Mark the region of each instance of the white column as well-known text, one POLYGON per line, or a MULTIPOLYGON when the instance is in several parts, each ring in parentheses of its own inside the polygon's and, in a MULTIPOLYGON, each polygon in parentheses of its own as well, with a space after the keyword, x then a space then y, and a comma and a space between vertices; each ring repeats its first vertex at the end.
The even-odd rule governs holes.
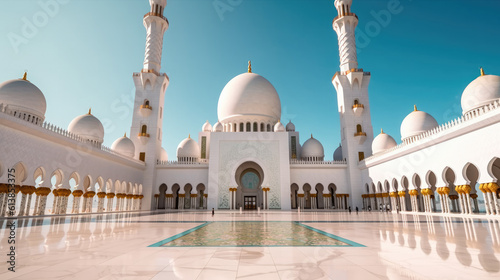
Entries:
POLYGON ((40 198, 40 195, 36 195, 35 198, 35 204, 33 214, 33 216, 36 216, 38 214, 38 210, 40 198))
POLYGON ((45 196, 42 196, 40 200, 39 211, 38 215, 45 215, 45 212, 47 200, 48 195, 43 195, 45 196))
POLYGON ((474 213, 472 212, 471 201, 470 193, 468 193, 470 192, 466 193, 466 197, 468 212, 470 214, 474 213))
POLYGON ((459 206, 459 210, 461 214, 462 214, 466 213, 464 211, 463 202, 463 198, 461 193, 458 193, 459 206))
POLYGON ((88 198, 84 195, 86 194, 84 194, 82 206, 81 211, 81 213, 85 213, 87 208, 87 202, 88 198))
POLYGON ((4 197, 8 195, 5 193, 0 193, 0 217, 3 217, 4 201, 4 197))
POLYGON ((490 201, 489 192, 485 192, 483 193, 485 201, 485 206, 486 212, 488 215, 493 213, 491 213, 490 205, 490 201))
POLYGON ((496 195, 497 194, 492 192, 493 201, 495 209, 497 215, 500 215, 500 208, 499 210, 498 200, 496 196, 496 195))
POLYGON ((18 216, 24 216, 25 211, 26 197, 27 195, 23 193, 22 194, 20 206, 20 210, 18 216))

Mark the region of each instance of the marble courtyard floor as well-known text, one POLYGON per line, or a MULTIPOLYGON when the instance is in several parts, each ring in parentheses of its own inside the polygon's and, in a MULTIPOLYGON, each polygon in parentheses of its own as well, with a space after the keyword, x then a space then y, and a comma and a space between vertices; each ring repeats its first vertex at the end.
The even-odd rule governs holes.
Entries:
POLYGON ((231 279, 430 279, 500 279, 500 218, 477 218, 432 216, 373 212, 348 213, 344 212, 243 212, 217 211, 213 218, 210 211, 192 212, 151 212, 30 218, 17 220, 16 239, 16 273, 8 271, 8 239, 10 230, 6 230, 7 220, 0 220, 0 279, 212 279, 216 280, 231 279))

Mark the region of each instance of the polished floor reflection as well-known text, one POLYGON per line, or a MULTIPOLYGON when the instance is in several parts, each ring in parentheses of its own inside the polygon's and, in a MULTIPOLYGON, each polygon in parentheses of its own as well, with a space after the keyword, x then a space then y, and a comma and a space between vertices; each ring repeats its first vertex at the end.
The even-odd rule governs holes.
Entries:
MULTIPOLYGON (((158 212, 43 218, 18 220, 16 232, 16 273, 8 272, 7 255, 10 230, 6 229, 7 220, 0 220, 0 279, 260 279, 485 279, 500 279, 500 220, 496 218, 486 219, 383 213, 378 212, 353 214, 341 212, 269 212, 265 213, 249 212, 240 213, 218 211, 213 218, 209 212, 158 212), (214 225, 240 225, 239 221, 251 221, 256 234, 241 232, 241 239, 254 239, 262 234, 262 226, 267 225, 305 225, 319 232, 353 241, 367 247, 297 246, 289 245, 273 247, 262 244, 249 247, 224 247, 219 244, 182 247, 160 246, 149 246, 177 235, 187 237, 185 233, 203 224, 214 225)), ((190 242, 213 241, 213 236, 218 234, 221 238, 236 240, 228 228, 216 226, 211 230, 206 225, 204 232, 198 232, 200 239, 190 237, 190 242)), ((282 234, 274 243, 287 236, 278 226, 270 237, 282 234)), ((304 229, 306 240, 311 231, 303 226, 298 227, 304 229)))

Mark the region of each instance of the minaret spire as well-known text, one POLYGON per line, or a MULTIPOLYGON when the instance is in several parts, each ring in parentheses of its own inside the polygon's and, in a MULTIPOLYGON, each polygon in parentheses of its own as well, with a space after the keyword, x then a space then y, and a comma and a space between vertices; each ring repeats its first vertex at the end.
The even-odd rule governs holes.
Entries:
POLYGON ((165 32, 169 26, 169 21, 162 15, 166 6, 166 0, 149 0, 151 6, 151 10, 144 17, 143 23, 147 31, 145 55, 144 64, 142 72, 159 74, 161 67, 161 63, 163 43, 163 37, 165 32))
POLYGON ((358 67, 357 54, 355 38, 355 29, 358 23, 358 18, 355 14, 351 12, 350 8, 352 4, 352 0, 335 0, 334 4, 338 12, 338 16, 333 21, 333 28, 336 32, 338 36, 339 46, 340 63, 341 73, 344 73, 353 69, 357 69, 358 67))

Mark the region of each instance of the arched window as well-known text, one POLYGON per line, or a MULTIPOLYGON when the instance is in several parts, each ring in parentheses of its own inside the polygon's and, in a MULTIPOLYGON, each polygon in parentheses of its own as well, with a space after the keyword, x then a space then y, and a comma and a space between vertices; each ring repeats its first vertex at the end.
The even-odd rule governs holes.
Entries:
POLYGON ((267 124, 267 131, 270 132, 271 131, 271 127, 270 124, 267 124))
POLYGON ((258 126, 257 122, 254 122, 253 125, 253 131, 256 132, 258 131, 258 126))
POLYGON ((358 105, 359 104, 359 100, 357 99, 354 100, 354 105, 358 105))
POLYGON ((260 126, 260 131, 263 132, 265 131, 264 123, 261 123, 260 126))
POLYGON ((144 105, 147 106, 151 105, 150 104, 149 100, 145 99, 144 101, 144 105))
POLYGON ((237 130, 237 124, 235 124, 237 123, 233 124, 233 132, 236 132, 237 130))
POLYGON ((357 133, 361 133, 362 131, 362 127, 359 123, 356 127, 356 129, 357 133))
POLYGON ((239 131, 242 132, 244 131, 244 124, 242 123, 240 123, 240 127, 239 131))
POLYGON ((141 129, 141 133, 144 134, 148 133, 147 132, 147 125, 142 125, 141 129))
POLYGON ((251 130, 251 124, 252 123, 248 122, 246 124, 246 132, 250 132, 251 130))

